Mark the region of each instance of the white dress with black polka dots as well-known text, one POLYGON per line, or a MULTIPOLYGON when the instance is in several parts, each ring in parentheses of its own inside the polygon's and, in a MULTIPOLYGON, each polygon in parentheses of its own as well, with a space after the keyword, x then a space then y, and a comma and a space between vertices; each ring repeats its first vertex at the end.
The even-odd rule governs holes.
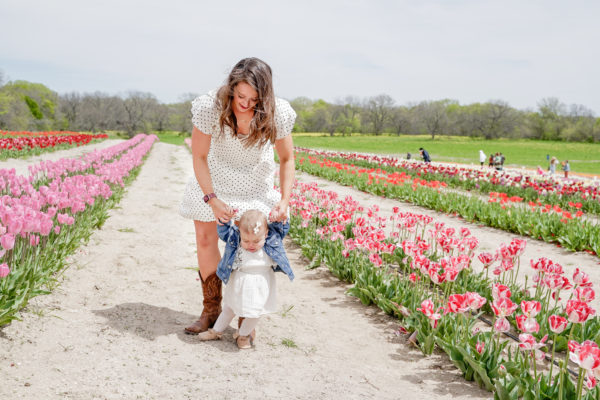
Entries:
MULTIPOLYGON (((216 90, 195 99, 192 103, 192 121, 195 127, 203 133, 213 135, 207 160, 215 194, 227 204, 237 210, 236 219, 249 209, 257 209, 268 215, 274 205, 281 199, 281 195, 274 187, 274 176, 276 168, 272 143, 268 143, 261 147, 257 145, 246 149, 241 140, 233 136, 231 128, 225 127, 224 135, 220 135, 219 112, 215 103, 216 90)), ((202 200, 204 195, 193 173, 186 186, 179 212, 185 218, 206 222, 215 220, 211 207, 202 200)), ((291 134, 296 114, 287 101, 277 98, 276 102, 275 119, 277 132, 276 139, 281 139, 291 134)))

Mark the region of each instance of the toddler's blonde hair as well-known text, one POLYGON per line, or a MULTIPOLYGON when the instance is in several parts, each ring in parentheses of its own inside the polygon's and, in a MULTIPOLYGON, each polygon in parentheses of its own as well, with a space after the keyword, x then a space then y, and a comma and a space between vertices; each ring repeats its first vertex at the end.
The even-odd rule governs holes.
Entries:
POLYGON ((254 209, 246 211, 240 218, 239 226, 240 232, 255 234, 266 234, 267 230, 267 224, 268 224, 266 215, 258 210, 254 209))

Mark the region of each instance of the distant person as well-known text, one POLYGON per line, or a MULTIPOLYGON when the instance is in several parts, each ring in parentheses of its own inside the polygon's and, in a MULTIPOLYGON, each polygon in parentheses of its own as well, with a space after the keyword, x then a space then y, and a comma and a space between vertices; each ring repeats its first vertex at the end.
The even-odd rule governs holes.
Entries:
POLYGON ((409 160, 410 160, 412 156, 410 152, 407 152, 406 159, 409 160))
POLYGON ((479 150, 479 159, 481 168, 483 168, 483 166, 487 158, 483 150, 479 150))
POLYGON ((494 166, 494 156, 492 152, 489 157, 489 160, 488 167, 490 167, 490 168, 494 166))
POLYGON ((568 160, 565 160, 562 164, 562 169, 564 173, 564 178, 568 178, 568 175, 570 171, 570 165, 568 160))
POLYGON ((501 168, 502 170, 505 162, 506 157, 505 159, 505 156, 503 155, 504 154, 500 152, 500 162, 501 168))
POLYGON ((498 152, 496 153, 495 153, 493 161, 495 169, 498 171, 502 171, 502 160, 501 156, 499 152, 498 152))
POLYGON ((556 171, 556 167, 558 163, 559 163, 557 158, 553 156, 550 160, 549 170, 549 174, 554 175, 556 171))
POLYGON ((424 162, 429 163, 431 162, 431 159, 429 154, 423 147, 419 148, 420 153, 422 158, 424 162))

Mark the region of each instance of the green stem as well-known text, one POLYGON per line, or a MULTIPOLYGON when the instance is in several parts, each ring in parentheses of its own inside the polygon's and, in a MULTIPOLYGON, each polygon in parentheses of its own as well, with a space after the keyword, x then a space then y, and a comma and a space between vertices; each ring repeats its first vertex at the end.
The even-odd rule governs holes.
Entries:
POLYGON ((581 399, 581 397, 583 386, 583 369, 581 368, 579 368, 578 377, 577 389, 576 393, 577 393, 576 399, 581 399))
POLYGON ((555 332, 553 339, 552 352, 552 356, 550 365, 550 369, 548 377, 548 384, 550 387, 552 379, 552 374, 554 362, 555 354, 555 345, 557 337, 557 335, 555 332))
POLYGON ((534 375, 536 395, 536 399, 539 399, 540 397, 540 393, 539 395, 540 390, 540 386, 538 381, 537 368, 537 362, 535 354, 535 350, 531 350, 531 355, 533 359, 534 371, 534 375))

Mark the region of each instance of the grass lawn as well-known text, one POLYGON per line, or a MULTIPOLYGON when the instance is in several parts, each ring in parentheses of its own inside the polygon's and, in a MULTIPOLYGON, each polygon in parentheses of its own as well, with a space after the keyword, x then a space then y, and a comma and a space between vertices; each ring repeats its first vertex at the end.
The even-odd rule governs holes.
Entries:
POLYGON ((490 153, 502 152, 506 158, 506 166, 522 166, 533 168, 540 166, 545 169, 548 165, 547 156, 556 156, 559 161, 569 160, 572 173, 586 173, 600 175, 600 144, 513 139, 502 139, 490 140, 442 136, 433 140, 427 135, 385 135, 377 136, 371 135, 333 136, 311 133, 294 133, 293 137, 295 146, 329 150, 350 151, 391 155, 404 159, 409 151, 413 157, 419 157, 419 148, 423 147, 429 152, 433 161, 453 162, 471 164, 479 164, 479 150, 483 150, 489 158, 490 153))
MULTIPOLYGON (((180 134, 180 132, 170 131, 164 131, 162 132, 151 132, 152 134, 156 134, 161 142, 178 145, 184 145, 184 140, 186 136, 180 134)), ((124 132, 107 131, 106 134, 108 134, 110 139, 123 139, 125 140, 129 138, 124 132)))

